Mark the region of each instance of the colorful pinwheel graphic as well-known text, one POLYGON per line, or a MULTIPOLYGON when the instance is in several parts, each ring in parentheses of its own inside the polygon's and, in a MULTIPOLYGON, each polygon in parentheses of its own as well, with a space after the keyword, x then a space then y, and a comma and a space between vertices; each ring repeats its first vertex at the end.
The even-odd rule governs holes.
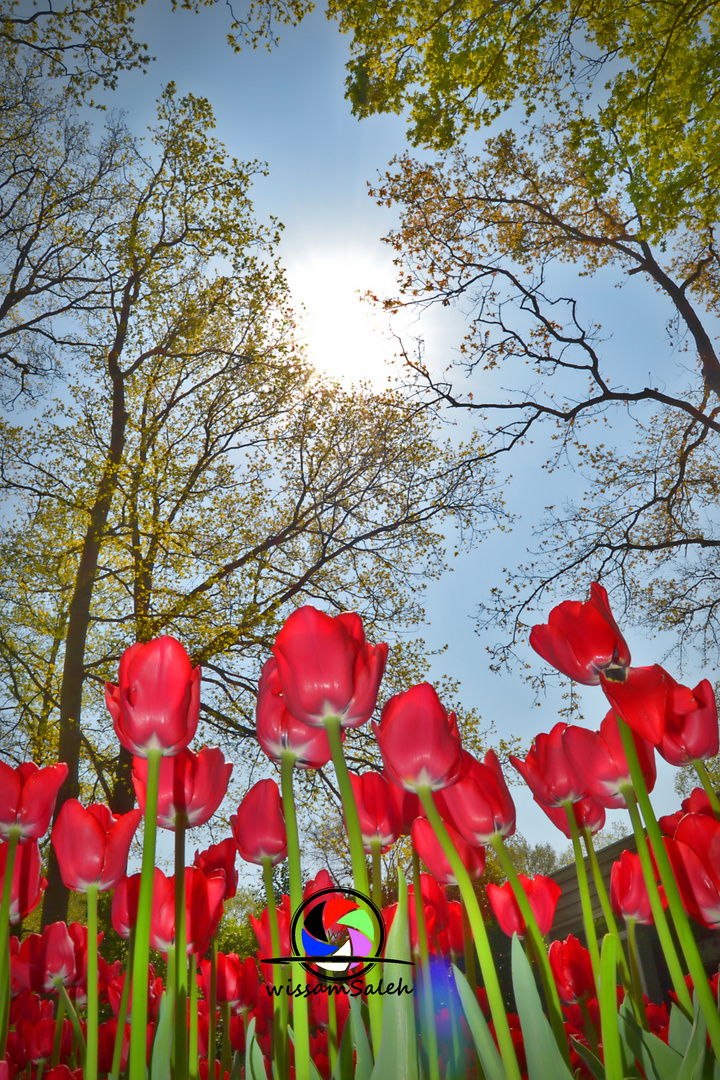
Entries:
POLYGON ((341 977, 351 974, 352 968, 364 963, 366 958, 374 954, 375 927, 369 912, 347 898, 336 895, 320 901, 305 912, 301 938, 305 955, 313 965, 341 977), (330 960, 330 956, 338 958, 330 960))

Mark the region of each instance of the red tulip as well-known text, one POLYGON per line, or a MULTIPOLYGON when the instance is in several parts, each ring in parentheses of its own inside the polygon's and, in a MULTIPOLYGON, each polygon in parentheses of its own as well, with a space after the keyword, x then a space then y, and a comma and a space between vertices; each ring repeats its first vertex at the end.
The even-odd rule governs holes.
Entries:
POLYGON ((692 790, 691 795, 682 801, 681 805, 682 809, 671 815, 661 816, 658 821, 663 832, 670 837, 674 837, 679 823, 686 814, 705 814, 714 819, 715 815, 706 792, 703 788, 697 787, 692 790))
MULTIPOLYGON (((520 882, 528 898, 530 906, 543 936, 550 932, 561 888, 552 878, 538 874, 531 878, 518 874, 520 882)), ((500 886, 490 883, 486 887, 489 902, 501 928, 506 935, 512 937, 515 932, 521 937, 525 935, 527 928, 509 881, 500 886)))
MULTIPOLYGON (((41 875, 41 859, 37 840, 18 846, 14 863, 10 899, 9 920, 12 925, 18 924, 37 906, 48 883, 41 875)), ((0 842, 0 884, 4 879, 9 845, 0 842)))
POLYGON ((273 647, 283 694, 287 707, 296 718, 312 726, 323 726, 326 717, 340 716, 342 727, 360 726, 368 720, 375 707, 380 683, 385 669, 388 647, 383 643, 373 646, 366 642, 361 619, 356 613, 343 613, 334 618, 308 605, 296 610, 289 616, 279 634, 273 647))
MULTIPOLYGON (((456 884, 456 877, 431 825, 426 818, 417 818, 412 827, 412 842, 415 849, 435 879, 442 884, 456 884)), ((445 826, 464 867, 471 879, 476 880, 482 876, 485 863, 485 848, 471 845, 447 822, 445 826)))
POLYGON ((282 692, 276 658, 271 656, 264 664, 258 688, 256 711, 256 727, 258 740, 262 749, 271 760, 279 763, 284 752, 292 753, 295 759, 294 764, 301 769, 318 769, 330 761, 331 753, 327 732, 323 727, 312 726, 298 719, 288 710, 282 692))
POLYGON ((379 725, 373 722, 373 728, 388 775, 395 784, 412 791, 426 786, 438 790, 454 783, 460 775, 461 763, 461 741, 454 712, 447 713, 433 687, 427 683, 422 683, 390 698, 383 708, 379 725))
POLYGON ((49 826, 59 789, 67 776, 68 766, 62 763, 40 768, 33 762, 26 762, 14 769, 5 762, 0 761, 0 839, 8 841, 15 830, 21 844, 43 837, 49 826))
MULTIPOLYGON (((626 804, 620 788, 631 784, 629 768, 623 748, 616 716, 611 709, 602 722, 599 733, 576 726, 569 726, 563 734, 563 745, 570 760, 577 772, 584 777, 589 793, 607 808, 624 808, 626 804)), ((648 791, 652 791, 656 777, 654 754, 652 746, 638 735, 633 733, 637 753, 648 791)))
MULTIPOLYGON (((128 938, 137 921, 141 875, 138 873, 131 876, 126 876, 120 880, 114 891, 111 909, 111 919, 113 927, 120 936, 128 938)), ((159 869, 155 867, 155 875, 162 873, 159 869)))
MULTIPOLYGON (((593 835, 604 827, 606 816, 605 807, 591 795, 586 795, 580 800, 572 804, 571 808, 581 834, 586 828, 593 835)), ((564 807, 550 807, 536 799, 534 800, 555 826, 570 840, 572 833, 564 807)))
POLYGON ((200 668, 192 669, 186 651, 180 643, 170 636, 162 636, 146 644, 137 643, 125 651, 120 662, 117 686, 105 683, 106 704, 112 716, 117 737, 123 746, 136 756, 147 756, 148 750, 157 749, 168 755, 175 754, 188 745, 194 736, 198 724, 200 693, 200 668))
POLYGON ((372 849, 372 841, 378 841, 381 847, 386 849, 396 841, 400 834, 400 822, 396 807, 391 797, 390 789, 393 785, 376 771, 370 771, 361 775, 349 774, 359 818, 364 850, 369 854, 372 849))
MULTIPOLYGON (((277 965, 262 963, 265 958, 274 956, 271 937, 269 913, 267 907, 263 911, 259 920, 250 913, 249 918, 259 944, 257 956, 261 971, 266 982, 272 983, 277 972, 277 965)), ((281 903, 277 905, 277 917, 279 930, 280 956, 290 955, 290 933, 291 913, 289 896, 283 896, 281 903)), ((262 1004, 268 996, 261 993, 259 999, 262 1004)))
POLYGON ((704 760, 716 756, 720 750, 717 706, 712 685, 705 678, 692 690, 673 681, 668 690, 665 717, 665 732, 657 747, 658 753, 672 765, 681 766, 696 760, 704 760))
POLYGON ((610 897, 613 910, 626 920, 633 920, 642 924, 652 924, 654 919, 639 856, 625 849, 622 853, 619 861, 614 862, 611 870, 610 897))
MULTIPOLYGON (((178 824, 187 827, 203 825, 213 816, 225 796, 233 765, 226 762, 222 751, 217 747, 203 747, 197 754, 186 748, 171 756, 163 757, 160 767, 160 778, 157 823, 160 827, 174 831, 178 824)), ((140 809, 145 815, 146 790, 148 769, 147 758, 135 756, 133 760, 133 784, 140 809)))
POLYGON ((675 681, 658 664, 649 667, 631 668, 627 671, 625 680, 621 682, 601 679, 603 690, 614 711, 632 728, 635 733, 655 746, 662 739, 665 729, 666 700, 669 686, 675 681))
POLYGON ((548 734, 541 733, 536 736, 533 744, 524 761, 516 756, 511 755, 509 760, 529 786, 536 800, 549 806, 561 806, 566 802, 576 802, 586 794, 584 782, 571 765, 562 744, 562 735, 568 724, 559 721, 548 734))
POLYGON ((320 891, 327 888, 335 888, 335 883, 327 870, 323 868, 318 873, 315 878, 309 879, 304 888, 303 893, 303 901, 316 892, 320 891))
MULTIPOLYGON (((154 965, 148 964, 148 998, 147 1013, 149 1021, 156 1021, 165 989, 160 975, 156 977, 154 965)), ((126 972, 120 972, 111 979, 108 985, 108 1001, 115 1018, 119 1020, 120 1008, 122 1001, 122 995, 126 976, 126 972)), ((130 1022, 132 1003, 132 985, 129 994, 125 1016, 126 1022, 130 1022)))
POLYGON ((202 852, 196 851, 194 860, 194 864, 207 876, 216 871, 222 870, 225 875, 225 899, 230 899, 236 895, 238 880, 238 872, 235 865, 237 853, 237 846, 234 838, 230 837, 211 847, 202 852))
POLYGON ((627 645, 610 611, 606 590, 595 581, 591 586, 591 598, 588 602, 564 601, 550 612, 548 624, 534 625, 530 635, 530 644, 540 656, 562 673, 586 686, 599 684, 601 671, 611 678, 622 680, 631 658, 627 645))
POLYGON ((683 904, 688 913, 700 924, 710 929, 720 929, 720 876, 711 857, 699 853, 688 843, 678 839, 677 834, 675 839, 663 838, 671 863, 673 872, 683 904))
POLYGON ((97 885, 101 891, 114 887, 125 874, 129 847, 142 815, 140 809, 121 815, 114 815, 106 805, 95 804, 86 809, 75 799, 69 799, 62 806, 52 832, 52 841, 57 857, 62 879, 67 888, 85 892, 90 885, 97 885))
POLYGON ((411 834, 412 825, 416 817, 426 815, 418 796, 415 792, 399 787, 392 779, 386 769, 382 774, 389 782, 389 789, 390 797, 394 805, 401 824, 400 831, 400 836, 407 836, 411 834))
MULTIPOLYGON (((430 873, 420 873, 420 886, 423 905, 431 907, 435 913, 435 922, 438 931, 444 930, 447 926, 449 918, 449 907, 445 888, 430 873)), ((408 890, 409 903, 412 908, 414 893, 414 885, 409 885, 408 890)))
MULTIPOLYGON (((217 959, 216 999, 218 1003, 228 1003, 250 1009, 256 1005, 258 996, 258 970, 254 957, 248 957, 243 961, 235 954, 224 954, 219 951, 217 959)), ((200 966, 200 974, 206 1000, 210 1000, 211 962, 206 960, 200 966)))
POLYGON ((485 753, 484 764, 476 760, 470 753, 462 752, 462 773, 459 781, 442 792, 442 799, 455 827, 469 843, 478 845, 490 843, 494 837, 513 835, 516 823, 516 810, 496 754, 491 749, 485 753))
POLYGON ((40 993, 49 992, 60 982, 66 986, 72 986, 76 980, 76 955, 74 943, 64 922, 56 922, 46 927, 42 934, 30 934, 21 943, 17 955, 11 956, 11 966, 12 976, 22 988, 28 988, 40 993))
POLYGON ((464 938, 462 914, 462 907, 459 901, 448 901, 448 919, 446 927, 438 931, 438 943, 439 951, 444 955, 450 954, 455 957, 463 956, 464 950, 464 938))
MULTIPOLYGON (((206 952, 223 912, 223 902, 225 885, 223 872, 218 872, 207 877, 197 867, 185 867, 185 874, 187 954, 197 953, 201 957, 206 952)), ((153 905, 151 919, 150 940, 151 946, 166 954, 174 943, 175 933, 175 878, 166 876, 156 868, 153 889, 153 905)))
MULTIPOLYGON (((111 1073, 118 1022, 114 1016, 98 1026, 98 1071, 102 1073, 111 1073)), ((121 1040, 121 1058, 120 1063, 121 1071, 125 1072, 130 1046, 130 1025, 126 1023, 121 1040)))
POLYGON ((287 838, 285 820, 278 786, 274 780, 266 779, 258 782, 248 791, 240 804, 236 815, 231 816, 230 823, 235 841, 240 855, 244 860, 262 865, 265 859, 269 859, 272 867, 287 858, 287 838))
POLYGON ((591 961, 589 953, 573 935, 569 935, 564 941, 552 941, 548 951, 548 957, 561 1001, 572 1005, 580 1000, 595 996, 595 987, 591 961))

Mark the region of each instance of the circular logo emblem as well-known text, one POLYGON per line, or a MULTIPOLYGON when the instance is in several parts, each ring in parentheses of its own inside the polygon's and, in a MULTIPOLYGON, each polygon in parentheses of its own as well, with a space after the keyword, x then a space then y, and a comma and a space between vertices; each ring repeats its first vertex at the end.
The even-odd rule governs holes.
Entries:
POLYGON ((339 983, 364 975, 382 955, 385 943, 386 933, 381 913, 372 900, 354 889, 333 887, 318 891, 307 898, 294 913, 290 932, 292 953, 299 957, 302 947, 302 967, 321 981, 339 983))

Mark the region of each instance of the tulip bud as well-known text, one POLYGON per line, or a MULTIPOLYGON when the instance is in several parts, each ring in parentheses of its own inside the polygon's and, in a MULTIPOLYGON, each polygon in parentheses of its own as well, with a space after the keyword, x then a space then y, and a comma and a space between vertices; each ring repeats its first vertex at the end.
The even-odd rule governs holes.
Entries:
POLYGON ((244 860, 261 865, 267 858, 273 866, 287 858, 287 839, 285 822, 278 785, 271 778, 260 781, 250 789, 240 804, 237 813, 230 818, 230 824, 239 853, 244 860))

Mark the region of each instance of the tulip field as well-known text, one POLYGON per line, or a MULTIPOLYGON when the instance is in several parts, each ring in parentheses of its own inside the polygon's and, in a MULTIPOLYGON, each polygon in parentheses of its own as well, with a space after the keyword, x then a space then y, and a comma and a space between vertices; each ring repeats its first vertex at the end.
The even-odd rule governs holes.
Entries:
POLYGON ((500 762, 492 749, 480 761, 463 748, 457 721, 426 682, 389 698, 371 725, 385 770, 349 773, 342 749, 346 729, 366 724, 376 713, 388 648, 367 643, 358 614, 329 615, 306 605, 286 620, 262 671, 257 700, 257 740, 273 767, 248 792, 229 821, 231 834, 185 864, 185 830, 209 822, 225 797, 232 768, 218 747, 189 748, 198 728, 201 682, 181 643, 167 636, 129 647, 120 661, 117 685, 106 684, 106 701, 118 740, 134 757, 133 779, 138 808, 123 815, 61 795, 67 766, 0 763, 0 1080, 95 1080, 99 1077, 162 1080, 271 1080, 549 1080, 720 1080, 720 1022, 717 972, 705 970, 692 927, 720 928, 720 805, 703 762, 719 753, 718 713, 708 680, 690 690, 658 665, 635 667, 602 587, 593 583, 589 601, 563 601, 530 635, 535 652, 566 676, 603 694, 607 712, 597 731, 561 722, 536 737, 525 759, 510 759, 553 826, 572 841, 585 934, 547 943, 561 889, 552 878, 517 873, 504 842, 516 831, 516 811, 500 762), (317 769, 331 762, 342 803, 353 872, 352 886, 303 869, 294 792, 295 769, 317 769), (225 901, 236 895, 237 856, 263 870, 268 906, 252 924, 258 952, 246 957, 219 952, 217 932, 225 901), (19 939, 15 931, 40 901, 45 886, 39 845, 53 821, 51 839, 65 886, 87 897, 87 924, 55 922, 19 939), (656 779, 655 753, 673 765, 695 767, 699 785, 674 815, 657 820, 649 797, 656 779), (592 843, 609 807, 628 810, 638 852, 623 851, 606 889, 592 843), (489 844, 508 880, 485 890, 494 918, 511 941, 512 995, 500 980, 478 892, 489 844), (654 924, 673 987, 665 1001, 650 1001, 644 993, 636 939, 637 924, 654 924), (397 902, 382 909, 381 855, 402 837, 410 837, 412 862, 397 878, 397 902), (98 895, 112 890, 111 925, 127 942, 125 960, 105 961, 98 921, 98 895), (175 874, 169 877, 156 867, 156 827, 175 833, 175 874), (126 875, 129 846, 142 818, 145 822, 141 873, 126 875), (290 892, 277 903, 271 871, 286 859, 290 892), (597 935, 589 882, 594 882, 607 930, 597 935), (167 959, 163 979, 151 965, 151 947, 167 959))

